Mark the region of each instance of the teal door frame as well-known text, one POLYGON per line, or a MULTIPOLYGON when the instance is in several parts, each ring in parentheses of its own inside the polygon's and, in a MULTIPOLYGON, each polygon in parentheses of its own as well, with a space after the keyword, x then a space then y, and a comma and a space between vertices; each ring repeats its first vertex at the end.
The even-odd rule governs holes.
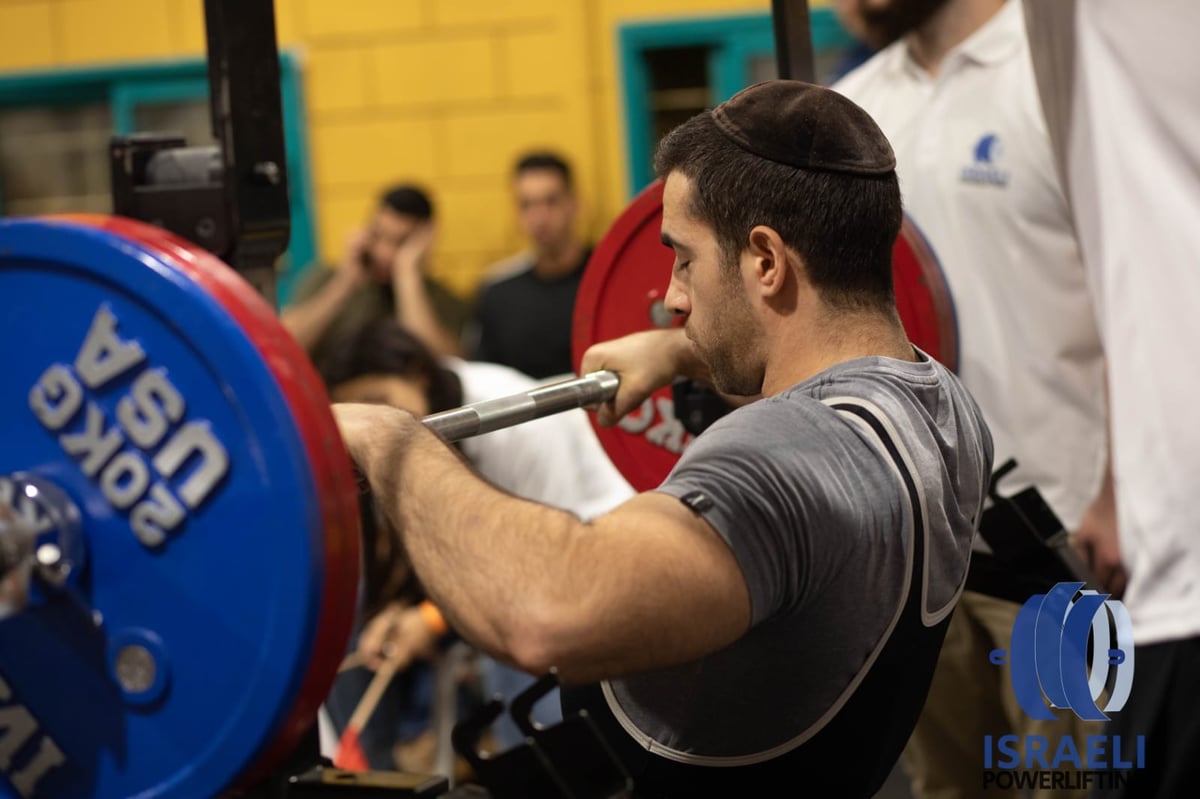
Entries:
MULTIPOLYGON (((66 105, 106 102, 110 105, 114 135, 128 135, 135 132, 135 110, 140 103, 179 102, 208 98, 208 77, 206 60, 196 58, 175 60, 0 75, 0 108, 66 105)), ((279 302, 284 305, 290 298, 297 280, 306 267, 315 261, 318 252, 314 214, 307 125, 302 80, 301 59, 288 51, 280 54, 282 107, 291 213, 290 244, 279 275, 279 302)), ((0 184, 0 214, 3 210, 3 188, 0 184)))
POLYGON ((110 99, 114 132, 121 136, 136 132, 135 116, 137 105, 146 104, 208 100, 208 82, 206 77, 196 78, 177 77, 173 78, 153 78, 119 81, 111 86, 110 99))
MULTIPOLYGON (((654 178, 650 154, 653 146, 649 80, 643 56, 645 50, 697 46, 711 47, 707 68, 709 85, 713 87, 713 104, 723 101, 751 83, 750 58, 761 55, 774 57, 774 38, 772 18, 769 13, 696 17, 623 23, 618 30, 618 60, 625 118, 627 150, 627 197, 637 193, 654 178)), ((811 10, 812 35, 815 49, 845 46, 853 41, 829 7, 811 10)))

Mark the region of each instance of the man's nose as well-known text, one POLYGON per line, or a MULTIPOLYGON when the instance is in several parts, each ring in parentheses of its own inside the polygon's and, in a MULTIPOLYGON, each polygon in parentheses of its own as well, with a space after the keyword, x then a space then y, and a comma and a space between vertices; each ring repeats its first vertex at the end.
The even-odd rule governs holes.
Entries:
POLYGON ((673 275, 664 300, 665 307, 672 313, 678 316, 687 316, 691 312, 690 300, 680 283, 673 275))

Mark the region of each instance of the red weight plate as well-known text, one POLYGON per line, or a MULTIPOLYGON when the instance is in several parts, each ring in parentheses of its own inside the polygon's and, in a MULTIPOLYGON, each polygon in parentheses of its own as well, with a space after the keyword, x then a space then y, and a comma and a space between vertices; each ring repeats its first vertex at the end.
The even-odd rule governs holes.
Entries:
MULTIPOLYGON (((661 244, 662 182, 654 181, 635 198, 597 245, 580 284, 573 323, 573 357, 577 371, 583 355, 590 345, 636 332, 675 324, 662 304, 669 282, 674 255, 661 244)), ((893 250, 895 294, 898 311, 909 337, 916 346, 953 369, 957 366, 957 335, 954 312, 946 282, 929 245, 907 216, 893 250)), ((675 418, 670 389, 662 389, 618 427, 601 428, 593 422, 600 441, 616 466, 638 491, 650 490, 661 484, 691 438, 675 418)))
POLYGON ((290 714, 281 724, 275 738, 266 745, 247 777, 262 775, 288 755, 315 721, 320 704, 324 701, 347 650, 354 619, 360 567, 360 521, 357 488, 352 467, 330 409, 330 401, 323 384, 302 348, 283 328, 273 310, 254 289, 216 256, 162 229, 122 217, 98 215, 73 215, 57 217, 111 231, 140 244, 182 270, 220 302, 256 345, 284 393, 298 429, 305 442, 324 521, 324 578, 320 613, 310 663, 290 714))
POLYGON ((905 215, 899 236, 893 249, 893 276, 897 306, 903 323, 911 341, 918 347, 953 371, 958 371, 958 339, 956 315, 948 285, 940 265, 929 243, 910 218, 905 215))
MULTIPOLYGON (((573 357, 577 371, 584 352, 593 344, 641 331, 675 324, 663 303, 670 278, 673 255, 661 242, 662 184, 657 180, 636 197, 599 242, 587 266, 577 295, 573 323, 573 357)), ((662 482, 692 437, 674 416, 672 394, 669 388, 657 391, 643 407, 612 428, 599 427, 591 416, 598 437, 613 463, 637 491, 652 490, 662 482)))

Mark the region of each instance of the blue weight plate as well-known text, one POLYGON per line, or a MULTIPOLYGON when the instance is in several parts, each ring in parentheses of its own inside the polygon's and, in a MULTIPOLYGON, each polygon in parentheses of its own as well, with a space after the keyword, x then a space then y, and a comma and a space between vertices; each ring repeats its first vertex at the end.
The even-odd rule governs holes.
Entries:
POLYGON ((81 511, 88 562, 77 587, 0 621, 0 713, 21 723, 0 728, 0 791, 35 797, 212 797, 234 782, 271 741, 292 708, 308 669, 322 601, 322 508, 293 414, 262 354, 221 304, 163 258, 109 231, 64 222, 0 221, 0 292, 6 307, 0 325, 0 360, 6 371, 0 394, 0 475, 29 471, 63 488, 81 511))
POLYGON ((252 784, 290 754, 312 726, 343 661, 355 617, 360 559, 360 507, 358 488, 349 457, 340 436, 325 387, 302 348, 282 326, 273 308, 240 276, 212 254, 157 227, 123 217, 77 214, 52 218, 110 230, 172 264, 216 298, 254 342, 288 400, 292 415, 307 444, 308 458, 323 511, 324 574, 322 610, 306 677, 292 710, 272 742, 234 788, 252 784))

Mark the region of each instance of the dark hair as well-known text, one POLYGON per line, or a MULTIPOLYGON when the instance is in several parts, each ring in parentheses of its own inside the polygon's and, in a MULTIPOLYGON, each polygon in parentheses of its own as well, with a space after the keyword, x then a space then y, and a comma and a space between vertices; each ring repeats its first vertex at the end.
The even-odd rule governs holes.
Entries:
POLYGON ((380 199, 380 206, 385 207, 396 213, 414 218, 420 221, 427 221, 433 218, 434 211, 432 203, 427 193, 423 190, 413 185, 398 185, 385 190, 380 199))
POLYGON ((545 170, 557 172, 563 180, 565 186, 570 190, 573 186, 572 172, 568 163, 561 156, 549 151, 534 151, 526 154, 519 158, 514 169, 514 176, 519 176, 526 172, 545 170))
POLYGON ((713 229, 726 262, 734 262, 746 247, 750 230, 756 225, 769 226, 804 259, 809 279, 828 303, 841 308, 881 308, 893 306, 892 251, 902 220, 901 196, 895 172, 875 177, 796 168, 759 157, 742 149, 718 130, 710 111, 705 111, 672 130, 660 143, 655 156, 655 169, 661 179, 676 170, 692 182, 690 214, 713 229))
POLYGON ((324 376, 327 386, 331 389, 336 386, 367 375, 389 375, 425 381, 427 387, 425 395, 431 414, 462 405, 462 388, 458 377, 439 363, 437 358, 417 337, 390 318, 383 318, 366 324, 355 331, 332 344, 324 376))

